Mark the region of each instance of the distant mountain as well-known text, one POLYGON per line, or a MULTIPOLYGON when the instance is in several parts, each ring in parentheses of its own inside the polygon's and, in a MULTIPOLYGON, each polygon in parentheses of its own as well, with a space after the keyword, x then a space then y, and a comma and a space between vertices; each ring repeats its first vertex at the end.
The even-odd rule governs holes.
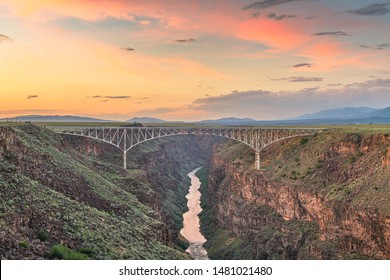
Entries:
MULTIPOLYGON (((249 118, 242 118, 230 117, 212 120, 203 120, 194 123, 203 124, 240 126, 244 125, 249 126, 261 126, 284 125, 309 125, 348 124, 390 124, 390 107, 382 109, 377 109, 366 107, 360 107, 358 108, 350 107, 341 108, 325 110, 315 113, 302 115, 295 118, 284 120, 274 120, 268 121, 260 120, 256 120, 249 118)), ((110 122, 110 120, 106 120, 94 118, 65 115, 27 115, 25 116, 19 116, 11 118, 6 118, 0 119, 0 121, 16 121, 45 122, 110 122)), ((127 122, 163 124, 164 123, 186 123, 182 121, 168 121, 156 118, 144 117, 136 117, 127 120, 127 122)))
POLYGON ((240 118, 230 117, 228 118, 224 118, 213 120, 206 120, 200 121, 197 123, 207 124, 211 124, 230 125, 248 125, 256 123, 257 121, 253 119, 249 118, 240 118))
POLYGON ((126 121, 129 122, 147 123, 183 123, 183 121, 168 121, 156 118, 144 117, 135 117, 128 120, 126 121))
POLYGON ((317 119, 347 119, 360 118, 365 115, 368 114, 375 112, 379 110, 373 108, 367 107, 357 107, 359 108, 351 107, 348 107, 344 108, 339 108, 320 111, 316 113, 302 115, 292 119, 296 120, 317 119))
POLYGON ((58 115, 27 115, 25 116, 19 116, 11 118, 6 118, 0 119, 0 121, 20 121, 24 122, 28 121, 33 122, 110 122, 107 120, 92 118, 66 115, 62 116, 58 115))
POLYGON ((390 107, 387 107, 387 108, 376 110, 365 115, 366 117, 381 118, 390 118, 390 107))

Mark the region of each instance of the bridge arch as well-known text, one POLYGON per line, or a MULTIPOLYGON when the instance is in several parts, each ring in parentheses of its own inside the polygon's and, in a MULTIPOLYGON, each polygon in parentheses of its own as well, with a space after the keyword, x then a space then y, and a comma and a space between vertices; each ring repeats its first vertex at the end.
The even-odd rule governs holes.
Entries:
POLYGON ((123 168, 127 169, 127 152, 134 147, 140 144, 154 139, 171 136, 182 135, 209 135, 218 136, 234 140, 245 144, 254 149, 256 154, 255 163, 255 168, 260 169, 260 151, 271 144, 286 139, 301 136, 306 136, 321 131, 317 129, 295 128, 274 129, 276 128, 251 128, 247 127, 235 128, 229 128, 175 127, 134 127, 129 128, 119 127, 54 127, 47 127, 57 133, 65 135, 69 135, 85 137, 95 139, 113 145, 118 148, 123 152, 123 168))

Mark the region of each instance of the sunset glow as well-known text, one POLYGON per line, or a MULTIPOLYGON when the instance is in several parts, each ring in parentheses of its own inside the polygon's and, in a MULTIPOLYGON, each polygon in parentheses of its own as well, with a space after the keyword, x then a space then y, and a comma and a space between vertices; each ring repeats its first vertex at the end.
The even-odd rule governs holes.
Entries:
POLYGON ((363 1, 298 0, 282 1, 267 0, 259 1, 237 0, 142 1, 130 0, 41 0, 37 1, 17 0, 0 0, 0 118, 34 114, 53 115, 75 115, 122 121, 136 116, 188 121, 235 116, 259 119, 280 119, 330 108, 352 106, 368 106, 378 108, 390 106, 390 6, 389 2, 363 1))

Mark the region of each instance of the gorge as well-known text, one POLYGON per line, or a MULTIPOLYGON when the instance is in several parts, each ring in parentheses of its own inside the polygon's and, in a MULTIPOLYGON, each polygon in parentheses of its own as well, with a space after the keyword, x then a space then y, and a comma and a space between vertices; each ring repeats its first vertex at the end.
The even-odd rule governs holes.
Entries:
POLYGON ((193 259, 201 259, 205 260, 208 259, 207 255, 207 251, 203 247, 204 243, 207 241, 200 231, 200 222, 199 215, 203 209, 200 207, 201 195, 199 190, 201 183, 199 179, 195 174, 203 167, 199 167, 187 174, 191 180, 191 185, 189 188, 189 192, 186 197, 188 200, 187 207, 188 205, 188 211, 183 214, 183 227, 180 233, 190 244, 190 245, 186 251, 188 252, 193 259))
POLYGON ((259 171, 253 168, 254 153, 249 147, 233 141, 209 136, 175 136, 154 140, 135 147, 128 155, 128 171, 120 168, 122 159, 114 147, 89 139, 70 136, 62 137, 44 128, 29 124, 0 125, 0 184, 2 217, 0 227, 1 259, 31 259, 66 258, 69 250, 73 253, 72 258, 111 259, 190 259, 185 251, 189 245, 180 232, 183 226, 183 214, 188 210, 186 197, 190 183, 187 173, 202 165, 197 174, 202 183, 200 189, 202 196, 201 230, 207 240, 204 245, 211 259, 390 259, 390 135, 373 131, 333 130, 305 137, 289 139, 273 144, 261 153, 265 170, 259 171))

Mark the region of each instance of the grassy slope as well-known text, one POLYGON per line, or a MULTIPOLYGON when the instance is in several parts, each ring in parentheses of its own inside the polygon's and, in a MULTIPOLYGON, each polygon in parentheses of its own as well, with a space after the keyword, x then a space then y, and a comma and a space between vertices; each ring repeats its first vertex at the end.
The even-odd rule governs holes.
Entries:
MULTIPOLYGON (((249 203, 231 194, 227 194, 234 203, 239 206, 238 210, 241 215, 251 219, 255 219, 259 230, 252 232, 248 232, 246 237, 238 237, 232 234, 227 230, 219 226, 218 222, 215 218, 217 203, 213 202, 215 194, 209 193, 207 181, 208 175, 208 170, 202 170, 199 175, 202 182, 201 188, 202 198, 201 228, 208 240, 205 245, 211 259, 310 259, 317 258, 309 253, 309 247, 318 242, 318 228, 313 222, 301 221, 286 221, 270 207, 254 203, 249 203), (302 247, 296 245, 302 242, 306 242, 306 245, 302 247)), ((233 159, 239 145, 233 147, 230 142, 226 156, 233 159)), ((223 188, 227 187, 229 179, 225 179, 218 188, 223 188)), ((329 250, 327 248, 323 253, 325 258, 331 258, 329 250)), ((225 143, 221 145, 225 148, 225 143)))
POLYGON ((153 198, 157 199, 161 204, 162 211, 165 216, 172 224, 176 233, 179 232, 182 226, 182 213, 187 211, 187 201, 186 197, 190 183, 189 177, 185 174, 200 166, 207 165, 212 145, 208 144, 219 140, 205 136, 201 138, 194 136, 175 136, 173 137, 163 138, 154 140, 135 147, 128 154, 128 171, 124 173, 117 170, 121 163, 122 159, 115 149, 111 151, 110 146, 106 146, 107 151, 97 157, 85 155, 81 155, 88 166, 118 186, 134 194, 145 204, 150 205, 153 198))
MULTIPOLYGON (((382 166, 382 160, 387 151, 389 140, 371 140, 386 137, 387 127, 371 130, 367 127, 359 128, 348 127, 341 129, 336 129, 317 135, 310 136, 303 140, 299 138, 279 142, 268 147, 262 152, 262 165, 267 175, 274 181, 306 190, 313 193, 319 193, 326 196, 329 203, 348 203, 352 208, 376 210, 388 216, 390 212, 390 177, 388 168, 382 166)), ((202 204, 204 211, 202 215, 203 221, 202 227, 208 239, 209 254, 213 258, 289 258, 289 251, 284 244, 286 240, 295 241, 291 236, 305 236, 306 244, 297 252, 292 252, 291 257, 297 257, 306 259, 315 258, 323 258, 327 259, 340 257, 336 244, 332 241, 319 241, 318 236, 318 229, 315 224, 302 221, 285 221, 276 213, 268 207, 252 204, 245 207, 251 207, 250 213, 262 212, 262 230, 246 239, 237 238, 217 226, 217 222, 213 218, 215 211, 210 202, 202 204)), ((253 168, 254 155, 253 150, 248 146, 230 141, 226 141, 218 146, 216 150, 217 156, 235 164, 235 168, 255 173, 259 172, 253 168)), ((364 258, 364 256, 352 255, 345 255, 344 258, 364 258)), ((246 203, 238 200, 237 205, 246 203)), ((207 191, 204 198, 207 202, 207 191)))
MULTIPOLYGON (((14 125, 8 128, 1 128, 2 132, 13 138, 13 143, 3 150, 0 166, 1 223, 0 227, 1 235, 0 244, 2 258, 44 258, 52 245, 62 243, 75 250, 90 248, 94 251, 92 258, 103 259, 166 259, 185 258, 184 254, 166 246, 157 239, 163 227, 162 222, 150 217, 154 210, 142 204, 129 190, 115 184, 115 180, 98 174, 86 166, 73 150, 66 148, 57 135, 43 129, 30 125, 14 125), (41 241, 37 236, 40 231, 48 232, 48 241, 41 241)), ((7 146, 6 139, 1 139, 0 146, 7 146)))
POLYGON ((373 131, 362 130, 358 131, 350 131, 337 130, 311 136, 304 140, 296 139, 276 145, 265 151, 264 167, 274 172, 267 172, 272 174, 273 180, 295 185, 315 193, 319 193, 327 197, 329 202, 346 201, 356 208, 381 211, 384 215, 390 213, 390 177, 388 168, 382 166, 382 161, 387 152, 390 140, 386 133, 378 134, 373 131))
MULTIPOLYGON (((303 188, 314 193, 319 193, 326 196, 329 201, 345 200, 362 209, 375 209, 384 213, 390 213, 390 177, 388 168, 382 166, 382 161, 386 154, 390 141, 390 130, 382 131, 378 133, 376 129, 369 130, 365 127, 358 129, 349 127, 342 129, 336 129, 303 138, 299 137, 278 142, 267 147, 261 154, 262 165, 267 175, 275 181, 294 186, 303 188)), ((218 147, 216 154, 238 164, 238 168, 256 173, 253 165, 254 153, 250 147, 229 141, 218 147)))

